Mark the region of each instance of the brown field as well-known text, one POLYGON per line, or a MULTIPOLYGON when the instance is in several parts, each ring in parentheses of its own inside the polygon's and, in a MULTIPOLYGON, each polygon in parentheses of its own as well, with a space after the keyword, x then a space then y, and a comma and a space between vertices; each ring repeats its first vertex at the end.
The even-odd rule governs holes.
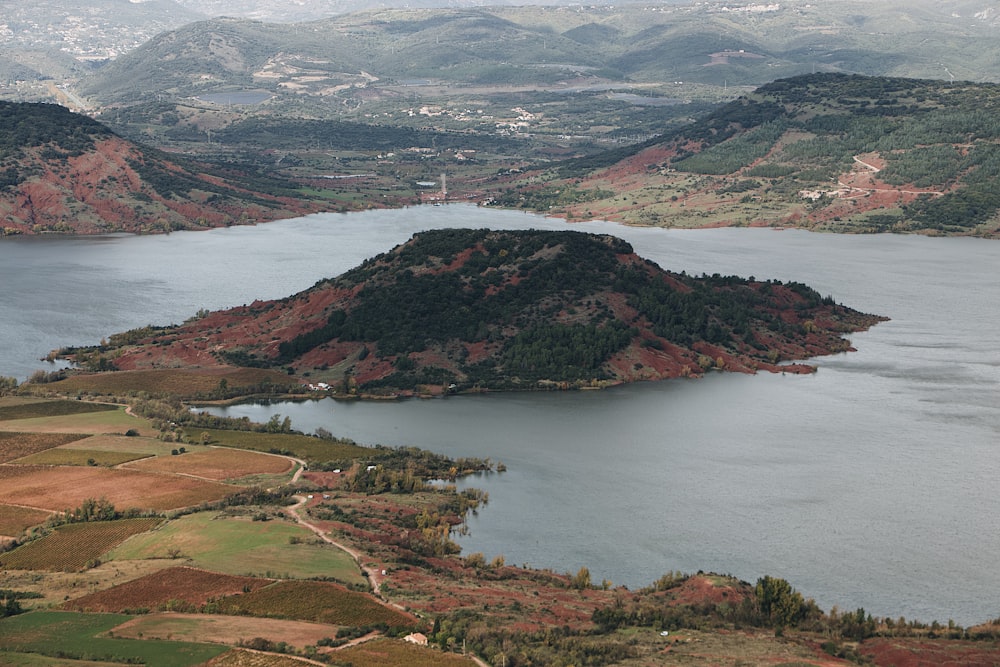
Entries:
POLYGON ((88 437, 86 434, 64 433, 34 433, 0 432, 0 463, 11 461, 47 450, 88 437))
POLYGON ((242 478, 251 475, 288 473, 294 468, 294 462, 284 457, 256 452, 244 451, 228 448, 211 448, 196 452, 189 452, 176 456, 163 456, 138 462, 127 466, 131 469, 153 472, 189 475, 217 481, 242 478))
POLYGON ((336 659, 350 664, 354 667, 392 667, 400 665, 411 667, 467 667, 476 663, 470 659, 457 654, 447 653, 427 647, 421 647, 403 640, 379 639, 334 652, 336 659))
POLYGON ((116 586, 66 602, 61 608, 74 611, 132 613, 139 609, 158 609, 166 607, 171 601, 179 601, 200 607, 212 599, 256 590, 274 582, 266 579, 220 574, 184 566, 167 568, 116 586))
POLYGON ((8 570, 0 569, 0 588, 36 592, 42 594, 43 598, 22 600, 22 606, 28 609, 53 609, 68 600, 85 594, 97 592, 152 573, 169 566, 172 561, 158 560, 106 562, 95 568, 78 572, 50 572, 34 570, 8 570))
POLYGON ((140 518, 114 521, 80 523, 61 526, 47 536, 27 543, 12 551, 0 555, 0 567, 12 569, 70 571, 82 570, 95 561, 104 553, 132 536, 152 529, 163 520, 156 518, 140 518))
POLYGON ((283 581, 254 592, 220 601, 222 611, 230 613, 307 620, 337 625, 352 626, 364 626, 383 622, 392 627, 405 627, 414 625, 414 618, 381 604, 369 595, 351 591, 339 585, 324 582, 306 581, 283 581))
POLYGON ((60 447, 40 452, 12 461, 12 465, 76 466, 93 465, 111 467, 146 457, 146 454, 134 452, 117 452, 105 450, 69 449, 60 447))
POLYGON ((116 637, 154 639, 235 645, 241 640, 261 638, 274 642, 284 642, 298 648, 316 644, 320 639, 336 637, 337 627, 310 622, 208 614, 157 613, 138 617, 113 629, 116 637))
POLYGON ((299 659, 288 656, 266 653, 259 653, 247 650, 233 649, 207 662, 204 667, 302 667, 306 665, 314 665, 314 662, 299 659))
POLYGON ((118 406, 101 403, 65 400, 52 400, 48 401, 21 402, 17 403, 5 402, 0 405, 0 421, 81 414, 86 413, 117 410, 118 406))
POLYGON ((77 467, 5 466, 0 466, 0 504, 10 504, 59 511, 80 506, 84 500, 105 498, 120 510, 135 508, 154 510, 178 509, 221 499, 234 491, 233 486, 181 476, 170 476, 136 471, 87 466, 77 467))
POLYGON ((72 376, 66 379, 46 386, 57 391, 72 393, 81 391, 98 394, 124 395, 131 391, 141 391, 153 394, 167 394, 190 397, 202 394, 209 394, 218 389, 221 380, 225 378, 231 390, 257 385, 263 382, 286 385, 290 382, 287 374, 263 369, 218 367, 210 369, 196 370, 165 369, 129 371, 72 376))
POLYGON ((6 505, 0 505, 0 535, 12 538, 18 537, 26 529, 43 523, 52 513, 42 510, 6 505))

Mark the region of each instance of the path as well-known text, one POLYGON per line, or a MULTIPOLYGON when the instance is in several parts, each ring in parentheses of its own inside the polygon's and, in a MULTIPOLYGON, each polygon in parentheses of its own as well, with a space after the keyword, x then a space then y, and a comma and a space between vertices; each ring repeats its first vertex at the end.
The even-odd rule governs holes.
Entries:
POLYGON ((375 596, 395 607, 399 607, 382 597, 376 569, 364 564, 362 560, 362 554, 358 551, 333 539, 319 527, 307 521, 297 511, 308 502, 308 498, 301 495, 293 496, 298 500, 296 504, 285 508, 286 513, 297 523, 307 528, 324 541, 342 550, 351 556, 356 562, 369 581, 375 596))

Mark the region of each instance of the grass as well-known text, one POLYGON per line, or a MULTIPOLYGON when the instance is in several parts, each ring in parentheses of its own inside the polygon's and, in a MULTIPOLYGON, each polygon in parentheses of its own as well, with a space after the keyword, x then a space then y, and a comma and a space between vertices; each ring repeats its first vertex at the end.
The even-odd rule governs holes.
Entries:
POLYGON ((271 586, 220 601, 219 606, 224 613, 311 621, 342 626, 365 626, 384 623, 392 627, 408 627, 414 625, 414 619, 376 601, 370 595, 348 590, 338 585, 324 582, 306 581, 281 581, 271 586))
POLYGON ((252 521, 248 519, 228 518, 213 512, 202 512, 174 519, 154 532, 134 538, 108 554, 109 559, 126 560, 168 557, 172 554, 189 559, 195 566, 226 574, 307 578, 329 577, 350 584, 365 584, 364 579, 352 557, 332 545, 314 543, 315 537, 308 529, 282 521, 252 521))
POLYGON ((114 614, 85 614, 70 612, 36 611, 0 620, 0 651, 34 652, 52 656, 144 664, 148 667, 191 667, 201 664, 226 651, 225 647, 194 643, 150 640, 146 641, 135 641, 104 636, 108 631, 129 620, 129 616, 114 614))
POLYGON ((11 430, 56 433, 77 433, 81 432, 100 433, 124 433, 130 429, 137 429, 141 435, 153 436, 159 433, 150 427, 146 420, 133 417, 127 414, 124 407, 112 405, 110 410, 106 410, 84 413, 22 418, 10 421, 6 426, 11 430))
POLYGON ((0 432, 0 463, 4 463, 89 437, 85 434, 63 433, 34 433, 0 432))
POLYGON ((60 527, 47 536, 31 541, 12 551, 0 555, 0 567, 12 569, 70 571, 78 571, 97 561, 100 556, 132 536, 151 530, 162 520, 154 518, 141 518, 114 521, 71 524, 60 527))
POLYGON ((285 453, 310 462, 325 462, 370 457, 372 453, 371 449, 344 441, 323 439, 297 434, 266 433, 242 431, 189 429, 185 434, 185 439, 201 440, 201 433, 207 433, 211 444, 272 453, 285 453))

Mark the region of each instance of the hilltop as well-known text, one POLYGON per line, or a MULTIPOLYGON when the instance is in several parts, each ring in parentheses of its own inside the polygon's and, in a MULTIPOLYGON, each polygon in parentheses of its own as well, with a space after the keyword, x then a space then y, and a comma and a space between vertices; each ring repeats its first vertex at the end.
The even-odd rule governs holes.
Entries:
POLYGON ((282 299, 199 315, 183 325, 163 328, 151 327, 113 336, 100 348, 65 351, 85 368, 130 370, 250 367, 275 370, 351 393, 439 393, 445 391, 588 387, 634 381, 700 375, 712 369, 742 372, 812 370, 806 365, 781 363, 850 349, 844 333, 866 329, 882 318, 853 311, 803 285, 717 275, 696 277, 666 271, 636 255, 630 245, 615 237, 568 232, 457 230, 428 231, 338 277, 321 281, 304 292, 282 299))
POLYGON ((497 197, 497 203, 562 213, 568 217, 602 217, 638 224, 689 227, 765 225, 792 226, 839 232, 916 232, 930 234, 1000 236, 1000 197, 993 183, 1000 166, 1000 120, 1000 85, 982 83, 937 81, 838 74, 814 74, 775 81, 716 109, 693 123, 636 146, 566 162, 547 172, 548 182, 512 186, 497 197))
POLYGON ((56 105, 0 102, 0 234, 143 232, 206 228, 299 215, 314 210, 309 203, 296 197, 288 183, 231 168, 194 163, 127 141, 96 121, 56 105))

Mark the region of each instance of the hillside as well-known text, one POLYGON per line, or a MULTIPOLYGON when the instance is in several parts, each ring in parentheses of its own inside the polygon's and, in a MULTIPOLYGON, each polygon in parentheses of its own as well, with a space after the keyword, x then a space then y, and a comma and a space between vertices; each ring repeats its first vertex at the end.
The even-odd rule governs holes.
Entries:
POLYGON ((812 74, 776 81, 717 109, 692 124, 641 145, 565 163, 550 172, 548 184, 511 188, 496 198, 503 205, 562 212, 568 216, 604 217, 639 224, 689 227, 759 225, 794 226, 841 232, 891 232, 1000 236, 1000 197, 993 182, 1000 168, 1000 85, 979 83, 934 81, 836 74, 812 74))
POLYGON ((150 232, 205 228, 239 223, 271 220, 312 211, 311 204, 297 199, 289 184, 247 173, 185 162, 126 141, 96 121, 54 105, 0 102, 0 231, 3 235, 48 233, 150 232))
POLYGON ((623 382, 699 375, 713 369, 743 372, 761 370, 806 372, 810 366, 777 364, 851 349, 844 333, 866 329, 881 319, 835 304, 804 285, 719 276, 694 277, 668 272, 637 256, 628 244, 614 237, 565 232, 458 230, 428 231, 350 271, 290 297, 202 315, 178 327, 140 329, 111 337, 102 348, 67 351, 82 367, 93 369, 217 368, 221 366, 247 366, 278 369, 312 382, 334 384, 346 392, 392 393, 600 386, 623 382))

